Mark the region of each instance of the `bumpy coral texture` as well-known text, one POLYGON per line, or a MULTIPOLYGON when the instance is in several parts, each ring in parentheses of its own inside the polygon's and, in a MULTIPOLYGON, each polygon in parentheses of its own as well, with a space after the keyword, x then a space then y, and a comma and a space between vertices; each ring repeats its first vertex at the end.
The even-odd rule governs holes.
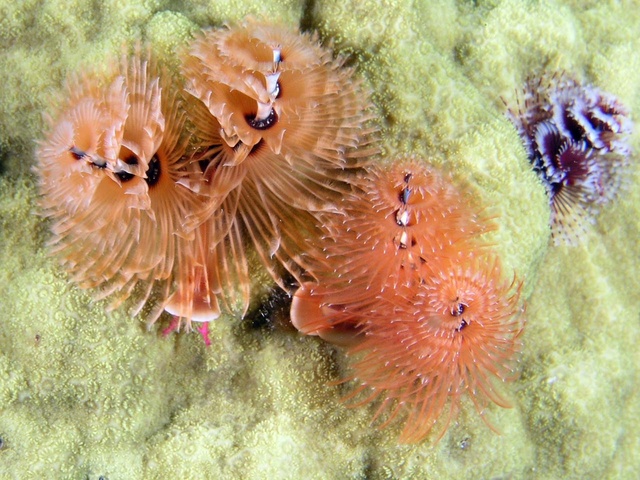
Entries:
POLYGON ((108 0, 104 2, 4 1, 0 18, 2 88, 0 92, 0 291, 0 427, 2 474, 14 478, 44 478, 54 472, 64 478, 262 478, 286 473, 299 478, 531 478, 610 478, 638 478, 639 420, 638 373, 628 365, 640 364, 638 322, 620 320, 634 318, 640 310, 636 275, 640 256, 636 220, 640 201, 635 162, 629 175, 634 186, 598 216, 598 229, 590 229, 588 249, 552 249, 544 262, 539 261, 547 243, 548 215, 544 189, 529 171, 513 128, 497 114, 498 101, 541 61, 587 77, 601 88, 615 92, 633 112, 640 108, 638 92, 640 10, 627 3, 539 0, 533 9, 516 0, 488 2, 270 1, 163 2, 108 0), (66 277, 41 254, 48 224, 33 216, 35 197, 27 168, 32 165, 32 137, 42 128, 41 115, 64 74, 143 36, 165 58, 176 60, 174 51, 203 26, 241 18, 251 12, 320 31, 323 38, 334 38, 339 49, 355 53, 353 59, 374 89, 376 101, 385 116, 385 141, 431 155, 477 185, 480 196, 501 213, 500 229, 491 234, 506 270, 527 274, 523 294, 530 294, 522 379, 517 383, 514 409, 491 409, 490 417, 503 434, 494 436, 465 405, 439 445, 397 446, 393 430, 371 431, 366 409, 346 410, 335 405, 337 390, 323 384, 336 376, 336 354, 319 343, 280 331, 236 331, 229 320, 212 325, 213 346, 207 350, 191 335, 160 341, 119 309, 106 315, 78 289, 66 285, 66 277))
POLYGON ((509 112, 509 116, 521 135, 532 166, 544 184, 550 200, 551 212, 551 229, 555 243, 576 244, 586 224, 593 221, 601 206, 616 197, 627 172, 631 150, 626 137, 633 131, 628 109, 612 95, 591 86, 584 86, 567 75, 552 75, 544 75, 528 80, 523 91, 523 105, 509 112))
POLYGON ((191 94, 190 115, 199 138, 199 149, 194 158, 203 168, 210 202, 205 210, 194 216, 195 222, 204 222, 211 253, 209 273, 213 276, 212 282, 222 286, 220 294, 229 306, 239 305, 242 313, 246 311, 249 295, 248 251, 255 248, 260 259, 277 282, 285 289, 288 274, 302 280, 306 268, 305 251, 309 240, 318 234, 314 214, 321 211, 335 212, 340 195, 349 190, 351 172, 360 168, 375 150, 370 144, 371 129, 365 125, 370 115, 368 97, 343 60, 334 58, 330 50, 320 45, 317 38, 291 29, 249 20, 242 24, 205 32, 193 42, 184 60, 183 73, 187 81, 186 91, 191 94))
POLYGON ((352 377, 356 385, 349 397, 355 405, 377 400, 379 405, 375 418, 384 417, 383 426, 403 416, 406 424, 400 436, 401 441, 414 442, 424 438, 445 410, 441 436, 456 413, 461 396, 469 394, 481 415, 489 400, 503 406, 509 405, 494 388, 494 380, 513 380, 517 375, 517 363, 523 320, 519 313, 519 286, 504 280, 499 261, 477 238, 494 227, 448 179, 413 159, 401 159, 390 167, 372 170, 362 192, 345 199, 345 216, 338 218, 324 218, 325 234, 321 242, 327 260, 312 269, 318 283, 307 282, 296 292, 291 311, 293 324, 304 333, 317 335, 347 348, 352 359, 352 377))
POLYGON ((483 2, 417 2, 366 0, 331 2, 220 0, 215 2, 119 0, 100 2, 44 0, 4 1, 0 18, 0 265, 0 411, 0 476, 38 479, 53 476, 90 479, 209 478, 277 478, 285 471, 293 478, 618 478, 639 478, 640 378, 640 325, 637 321, 640 259, 637 167, 632 161, 632 188, 598 216, 598 229, 590 229, 589 249, 552 249, 543 263, 549 218, 544 189, 527 168, 519 138, 497 109, 499 96, 513 91, 525 75, 542 62, 589 77, 598 87, 615 92, 632 112, 639 111, 640 59, 640 11, 623 2, 537 1, 535 9, 518 0, 483 2), (371 430, 367 409, 347 410, 334 403, 341 390, 326 386, 341 365, 338 355, 321 343, 278 330, 251 330, 231 318, 211 323, 213 346, 207 350, 195 336, 178 336, 162 341, 119 309, 107 315, 42 254, 49 224, 34 216, 36 193, 27 170, 32 164, 33 137, 42 129, 41 112, 50 109, 50 97, 69 70, 76 70, 143 36, 163 58, 178 63, 175 51, 204 26, 244 18, 247 12, 320 31, 323 38, 334 38, 339 51, 354 53, 353 60, 375 92, 375 100, 385 117, 384 140, 409 150, 429 153, 457 174, 470 178, 485 203, 501 212, 500 229, 491 234, 506 272, 517 271, 528 278, 522 293, 529 295, 522 378, 512 387, 514 409, 491 408, 487 415, 503 434, 494 436, 466 402, 439 445, 397 446, 394 429, 371 430))

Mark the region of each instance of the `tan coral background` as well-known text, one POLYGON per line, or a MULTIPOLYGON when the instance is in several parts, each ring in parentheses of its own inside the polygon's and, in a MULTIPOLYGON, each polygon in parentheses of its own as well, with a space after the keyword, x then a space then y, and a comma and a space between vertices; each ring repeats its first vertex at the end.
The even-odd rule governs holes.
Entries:
MULTIPOLYGON (((244 1, 188 2, 116 0, 104 2, 2 1, 0 7, 0 478, 138 479, 193 478, 367 478, 635 478, 640 476, 639 319, 640 306, 637 153, 626 192, 603 212, 579 248, 547 248, 547 202, 514 131, 502 112, 528 74, 541 69, 564 70, 617 95, 634 112, 640 112, 640 5, 636 2, 487 1, 244 1), (345 361, 340 352, 286 328, 286 317, 256 322, 226 316, 212 324, 212 348, 205 348, 197 334, 162 337, 157 326, 148 331, 143 318, 128 318, 125 308, 109 313, 70 283, 46 253, 47 225, 37 214, 32 155, 44 124, 42 118, 59 96, 65 76, 84 68, 98 69, 125 44, 143 39, 174 68, 189 36, 201 28, 244 18, 249 14, 320 32, 320 37, 350 59, 371 88, 379 110, 386 151, 417 152, 455 175, 499 220, 500 228, 491 239, 504 257, 506 269, 524 277, 528 319, 521 379, 506 387, 513 409, 490 408, 486 415, 502 434, 494 435, 468 403, 439 444, 397 445, 398 428, 377 431, 369 422, 374 408, 347 409, 338 401, 345 388, 326 385, 339 377, 345 361)), ((637 133, 631 143, 640 152, 637 133)))

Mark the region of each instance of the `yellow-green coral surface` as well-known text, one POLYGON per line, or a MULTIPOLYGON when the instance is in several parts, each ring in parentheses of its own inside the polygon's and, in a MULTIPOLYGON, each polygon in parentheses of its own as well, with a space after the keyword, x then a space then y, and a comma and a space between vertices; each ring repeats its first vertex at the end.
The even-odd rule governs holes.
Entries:
MULTIPOLYGON (((510 104, 527 75, 540 70, 564 70, 617 95, 634 112, 640 112, 640 6, 633 2, 335 0, 331 1, 221 0, 213 2, 112 0, 107 2, 2 0, 0 19, 0 478, 138 479, 275 478, 343 479, 445 478, 640 478, 640 350, 640 282, 638 155, 634 156, 628 191, 602 213, 580 246, 548 248, 548 210, 544 190, 530 170, 517 134, 505 118, 503 100, 510 104), (505 387, 514 408, 490 407, 487 416, 502 435, 491 432, 469 403, 438 444, 433 437, 416 446, 397 445, 398 427, 378 431, 369 424, 373 408, 348 409, 340 403, 343 387, 329 386, 345 365, 341 352, 282 327, 264 328, 226 315, 212 325, 212 346, 206 349, 197 334, 162 336, 157 326, 148 332, 143 318, 128 318, 125 307, 110 313, 70 283, 46 252, 47 223, 38 216, 32 167, 35 140, 43 134, 42 116, 70 73, 88 66, 95 68, 128 43, 146 40, 171 67, 193 31, 244 18, 248 14, 316 31, 350 59, 374 93, 386 152, 418 153, 454 174, 497 220, 500 227, 490 238, 504 259, 505 270, 524 279, 528 305, 521 379, 505 387)), ((631 143, 640 151, 637 133, 631 143)))

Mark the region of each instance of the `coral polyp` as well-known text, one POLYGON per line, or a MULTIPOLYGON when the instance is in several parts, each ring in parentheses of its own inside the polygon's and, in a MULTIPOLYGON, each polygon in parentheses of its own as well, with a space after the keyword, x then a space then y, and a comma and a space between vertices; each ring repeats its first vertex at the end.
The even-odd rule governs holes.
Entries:
POLYGON ((588 85, 584 86, 567 75, 542 76, 527 81, 522 94, 522 104, 516 109, 510 109, 508 115, 516 127, 523 141, 533 168, 544 184, 550 200, 552 236, 556 244, 576 244, 587 222, 593 222, 601 206, 609 202, 616 197, 623 182, 631 151, 627 138, 633 127, 627 108, 612 95, 588 85))

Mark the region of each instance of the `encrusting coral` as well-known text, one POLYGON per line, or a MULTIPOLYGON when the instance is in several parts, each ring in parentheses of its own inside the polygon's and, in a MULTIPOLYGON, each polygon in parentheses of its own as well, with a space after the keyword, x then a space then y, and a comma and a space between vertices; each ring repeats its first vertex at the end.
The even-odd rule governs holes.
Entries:
POLYGON ((518 104, 517 109, 509 109, 508 115, 518 130, 527 151, 531 164, 547 190, 551 208, 551 231, 555 244, 576 245, 587 223, 593 222, 601 206, 616 198, 627 172, 631 150, 626 137, 633 131, 628 109, 614 96, 588 84, 584 86, 566 74, 550 75, 546 74, 528 79, 522 94, 522 105, 518 104))
MULTIPOLYGON (((56 475, 66 478, 246 478, 279 477, 320 478, 638 478, 639 380, 637 366, 640 362, 638 311, 638 206, 640 202, 636 161, 630 163, 631 188, 604 209, 585 239, 587 248, 548 249, 549 207, 543 185, 529 167, 523 145, 499 105, 541 61, 548 68, 573 72, 579 78, 614 94, 633 112, 640 109, 639 12, 624 3, 540 0, 534 9, 517 0, 486 2, 380 2, 373 0, 337 2, 222 0, 214 2, 72 1, 5 2, 1 14, 0 95, 0 313, 0 476, 33 479, 56 475), (177 50, 204 26, 242 19, 248 14, 262 15, 335 40, 335 51, 346 54, 372 91, 383 122, 382 140, 404 152, 423 154, 468 183, 500 228, 486 235, 499 255, 504 272, 518 272, 527 302, 527 325, 520 380, 508 388, 514 409, 490 408, 486 415, 502 434, 498 436, 486 428, 467 397, 439 444, 397 445, 397 428, 371 429, 372 406, 349 410, 335 403, 349 383, 330 389, 325 383, 340 378, 344 363, 340 351, 280 328, 277 319, 260 327, 225 314, 210 324, 212 345, 206 349, 197 335, 176 335, 161 340, 122 307, 107 314, 83 290, 67 283, 68 276, 43 254, 50 222, 34 215, 38 193, 28 169, 33 163, 33 139, 42 128, 41 111, 51 110, 50 93, 59 91, 62 78, 110 55, 124 42, 150 41, 159 58, 179 71, 177 50)), ((253 274, 252 302, 261 303, 257 288, 268 278, 253 274)), ((628 141, 637 150, 637 130, 628 141)))
POLYGON ((319 245, 326 257, 311 270, 318 282, 305 282, 295 294, 291 309, 291 322, 303 333, 315 335, 347 348, 352 361, 350 379, 357 383, 348 399, 358 399, 355 404, 380 401, 375 417, 387 417, 382 426, 399 417, 406 417, 401 442, 422 441, 449 404, 441 436, 456 412, 461 397, 467 393, 483 416, 488 399, 504 407, 509 404, 494 389, 495 380, 507 381, 517 377, 517 360, 521 345, 519 337, 524 325, 519 302, 519 288, 515 282, 504 282, 500 262, 478 238, 494 227, 449 180, 416 159, 397 159, 390 167, 372 169, 361 193, 344 199, 343 217, 321 219, 325 232, 319 245))

